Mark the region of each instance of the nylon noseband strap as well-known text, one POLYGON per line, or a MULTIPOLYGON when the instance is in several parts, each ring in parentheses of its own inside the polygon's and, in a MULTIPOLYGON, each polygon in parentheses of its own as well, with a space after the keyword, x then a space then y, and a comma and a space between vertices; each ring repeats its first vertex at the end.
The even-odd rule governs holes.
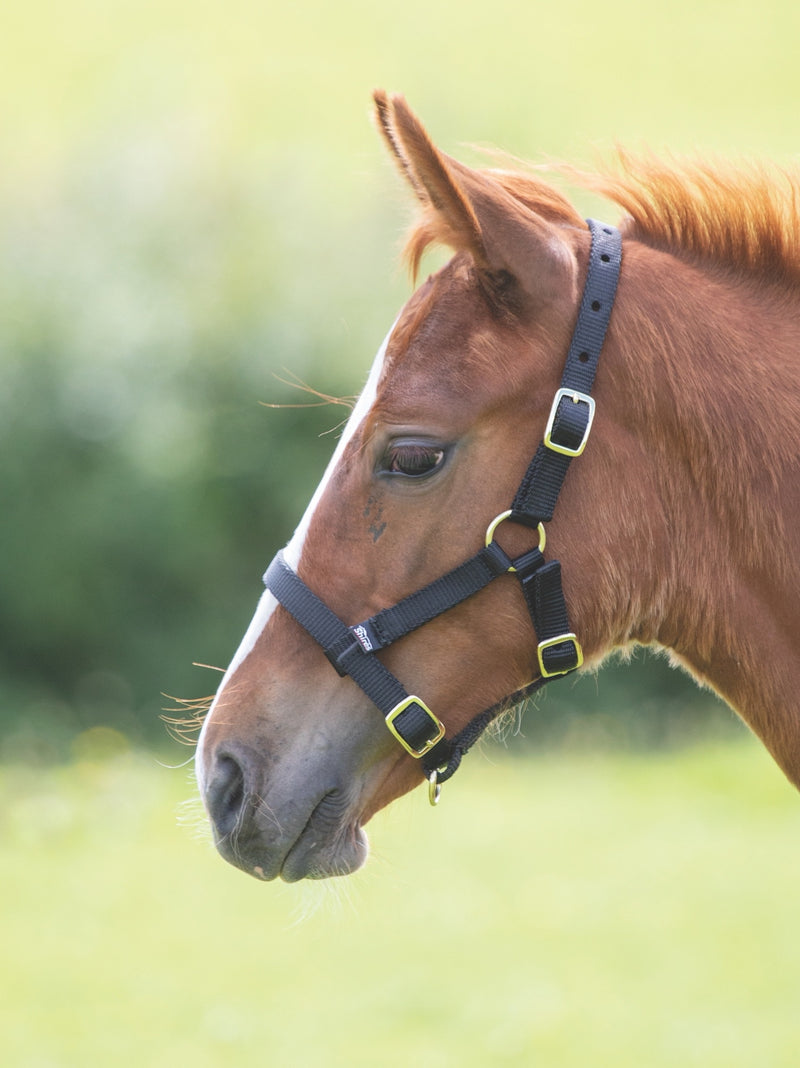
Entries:
POLYGON ((439 783, 446 781, 459 766, 461 758, 500 710, 535 691, 553 677, 560 677, 580 667, 583 657, 579 641, 570 628, 558 561, 544 561, 544 523, 551 520, 559 493, 572 459, 583 452, 591 429, 595 406, 591 392, 614 301, 621 263, 621 236, 617 230, 590 219, 591 251, 583 295, 559 390, 555 395, 545 433, 509 509, 489 525, 485 547, 461 565, 387 609, 354 626, 347 626, 298 576, 279 551, 263 578, 266 587, 320 646, 339 675, 351 677, 383 714, 389 730, 410 754, 421 759, 426 773, 439 783), (412 695, 374 654, 475 594, 498 576, 512 572, 519 581, 538 640, 539 679, 477 716, 454 738, 446 738, 444 725, 419 697, 412 695), (540 530, 540 545, 512 561, 494 540, 494 529, 506 519, 540 530))
POLYGON ((322 647, 327 657, 341 675, 349 675, 386 716, 394 714, 394 730, 413 755, 421 755, 430 748, 430 741, 436 742, 444 734, 438 721, 434 724, 432 715, 418 699, 412 699, 400 682, 374 655, 366 653, 353 632, 320 600, 286 563, 283 553, 279 552, 264 575, 264 583, 276 598, 322 647))

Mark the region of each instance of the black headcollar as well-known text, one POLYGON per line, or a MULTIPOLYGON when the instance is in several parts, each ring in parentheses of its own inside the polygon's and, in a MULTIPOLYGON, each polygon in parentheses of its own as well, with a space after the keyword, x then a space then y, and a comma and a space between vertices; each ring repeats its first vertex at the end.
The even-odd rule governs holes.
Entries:
POLYGON ((431 801, 438 801, 440 787, 457 769, 463 755, 497 714, 550 681, 582 666, 583 655, 580 643, 570 627, 562 586, 560 562, 544 560, 545 523, 551 519, 570 461, 584 451, 596 408, 591 392, 617 289, 623 244, 618 230, 589 219, 591 251, 584 291, 560 386, 554 397, 543 440, 529 466, 510 508, 489 523, 484 546, 476 555, 422 589, 355 626, 349 628, 310 589, 278 553, 263 578, 267 588, 319 645, 340 675, 352 677, 382 713, 388 728, 410 755, 420 759, 430 784, 431 801), (456 736, 447 738, 445 726, 419 697, 411 695, 377 657, 376 652, 472 596, 498 576, 512 572, 519 580, 536 633, 540 678, 478 715, 456 736), (505 519, 539 530, 539 546, 516 559, 510 559, 493 538, 497 528, 505 519))

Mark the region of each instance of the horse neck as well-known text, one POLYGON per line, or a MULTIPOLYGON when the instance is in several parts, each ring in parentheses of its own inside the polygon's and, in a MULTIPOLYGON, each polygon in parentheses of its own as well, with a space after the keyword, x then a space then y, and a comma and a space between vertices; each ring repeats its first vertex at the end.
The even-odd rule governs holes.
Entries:
POLYGON ((615 373, 619 419, 630 422, 650 459, 661 502, 669 563, 659 594, 661 605, 651 607, 652 630, 645 637, 666 646, 698 679, 718 691, 759 734, 792 781, 800 786, 800 658, 794 638, 800 631, 800 387, 798 294, 758 281, 717 278, 656 251, 635 246, 628 255, 628 282, 620 292, 615 373))

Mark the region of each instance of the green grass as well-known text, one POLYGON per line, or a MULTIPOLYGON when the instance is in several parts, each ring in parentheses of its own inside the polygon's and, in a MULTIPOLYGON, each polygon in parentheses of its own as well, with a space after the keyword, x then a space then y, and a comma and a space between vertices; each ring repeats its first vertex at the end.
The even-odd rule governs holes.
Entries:
POLYGON ((165 770, 149 757, 132 755, 48 771, 5 768, 0 776, 2 955, 0 1018, 4 1066, 164 1065, 509 1065, 736 1068, 797 1064, 800 945, 798 930, 800 802, 756 743, 746 740, 654 757, 555 755, 519 762, 493 748, 472 757, 433 812, 420 790, 376 819, 371 829, 374 853, 366 870, 349 880, 289 887, 252 881, 219 860, 202 833, 186 772, 165 770))

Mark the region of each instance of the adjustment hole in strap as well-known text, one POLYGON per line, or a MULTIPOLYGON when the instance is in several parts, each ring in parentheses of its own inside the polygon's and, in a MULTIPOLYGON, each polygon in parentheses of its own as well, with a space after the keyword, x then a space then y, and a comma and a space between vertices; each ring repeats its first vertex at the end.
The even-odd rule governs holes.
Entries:
POLYGON ((581 363, 588 363, 590 359, 589 352, 584 351, 579 354, 578 358, 581 363))
POLYGON ((594 300, 591 305, 592 310, 596 312, 600 311, 602 306, 600 301, 594 300))

